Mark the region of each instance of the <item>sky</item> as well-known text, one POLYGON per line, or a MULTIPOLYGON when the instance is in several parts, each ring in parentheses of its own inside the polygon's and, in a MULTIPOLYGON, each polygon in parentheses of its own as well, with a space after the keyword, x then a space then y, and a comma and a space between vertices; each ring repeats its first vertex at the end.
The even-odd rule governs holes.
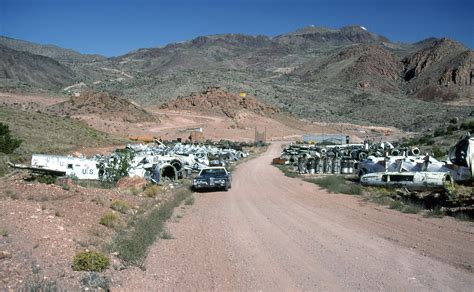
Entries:
POLYGON ((139 48, 157 47, 176 42, 190 40, 198 36, 213 34, 230 33, 275 36, 311 25, 333 28, 338 28, 348 25, 362 25, 370 31, 384 36, 395 42, 413 43, 429 37, 447 37, 460 42, 469 47, 474 49, 474 0, 296 0, 177 0, 173 1, 149 0, 0 0, 0 35, 43 44, 51 44, 85 53, 99 54, 107 56, 118 56, 139 48))

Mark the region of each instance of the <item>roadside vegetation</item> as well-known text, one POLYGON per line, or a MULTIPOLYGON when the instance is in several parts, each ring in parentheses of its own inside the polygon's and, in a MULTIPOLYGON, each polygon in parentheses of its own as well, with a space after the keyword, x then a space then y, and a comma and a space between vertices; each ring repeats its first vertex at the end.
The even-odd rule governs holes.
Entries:
POLYGON ((329 175, 324 177, 318 178, 303 178, 304 181, 316 184, 332 193, 339 193, 351 195, 361 195, 363 188, 359 185, 346 179, 344 176, 334 175, 329 175))
POLYGON ((173 238, 165 228, 165 222, 172 216, 174 208, 178 207, 183 201, 190 202, 192 195, 189 183, 186 183, 176 190, 170 199, 159 206, 145 213, 130 220, 126 228, 125 228, 114 237, 113 241, 109 244, 108 249, 112 252, 116 252, 121 261, 126 265, 133 265, 143 268, 143 264, 149 248, 155 241, 159 237, 166 239, 173 238))
POLYGON ((458 118, 453 118, 443 125, 437 127, 428 132, 409 138, 403 138, 400 142, 401 146, 416 146, 421 148, 422 153, 429 152, 436 158, 442 160, 447 159, 447 155, 450 148, 455 145, 460 138, 467 132, 474 134, 474 119, 468 119, 461 122, 458 118))
POLYGON ((423 214, 424 217, 441 218, 445 216, 452 216, 460 220, 474 221, 474 217, 473 210, 463 207, 466 203, 471 204, 474 197, 474 188, 460 185, 456 185, 445 192, 411 192, 405 189, 377 187, 364 187, 357 182, 355 176, 333 175, 316 176, 310 177, 302 175, 290 170, 283 165, 275 165, 281 170, 285 176, 293 178, 300 178, 304 181, 315 184, 326 190, 330 193, 335 193, 360 196, 365 201, 383 205, 390 209, 397 210, 403 213, 412 214, 423 214))

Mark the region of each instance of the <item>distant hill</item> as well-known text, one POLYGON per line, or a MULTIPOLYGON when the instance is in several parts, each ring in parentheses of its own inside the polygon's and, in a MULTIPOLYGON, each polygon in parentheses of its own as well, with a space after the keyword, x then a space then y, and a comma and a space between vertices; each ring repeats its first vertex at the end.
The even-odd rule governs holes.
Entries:
POLYGON ((4 46, 0 44, 0 85, 9 87, 22 86, 28 86, 49 89, 60 89, 65 86, 73 83, 76 77, 73 71, 59 62, 51 58, 24 52, 17 51, 4 46))
MULTIPOLYGON (((474 111, 474 82, 473 51, 452 40, 429 38, 413 44, 395 43, 361 26, 349 26, 337 29, 310 26, 274 37, 237 34, 228 34, 201 36, 188 41, 170 44, 163 47, 138 49, 122 56, 110 58, 80 55, 66 50, 58 49, 54 58, 63 66, 72 70, 75 79, 67 78, 61 83, 67 86, 82 82, 74 91, 91 90, 111 93, 118 96, 126 96, 145 105, 165 104, 178 96, 187 96, 193 92, 201 92, 209 87, 219 87, 228 92, 245 92, 261 102, 287 111, 296 116, 313 120, 380 124, 415 130, 428 127, 432 124, 445 122, 447 117, 458 116, 463 119, 474 111)), ((43 47, 9 41, 11 46, 20 44, 35 49, 38 54, 43 47)), ((48 83, 35 82, 33 86, 50 87, 48 83)))
POLYGON ((137 123, 142 122, 158 122, 157 118, 139 106, 123 98, 111 95, 107 93, 101 93, 85 92, 78 96, 72 96, 69 100, 55 104, 47 108, 45 112, 60 116, 66 116, 70 117, 75 116, 97 115, 109 119, 117 119, 125 121, 137 123))
POLYGON ((440 101, 455 100, 463 96, 474 98, 474 52, 467 49, 460 44, 448 39, 444 38, 435 41, 432 45, 425 48, 409 56, 405 57, 402 61, 405 65, 404 78, 407 83, 405 86, 408 94, 423 100, 440 101))
POLYGON ((2 45, 18 51, 24 52, 28 52, 32 54, 44 56, 52 58, 58 61, 67 62, 71 63, 74 62, 92 62, 97 61, 104 60, 107 58, 99 55, 92 55, 82 54, 73 50, 69 49, 65 49, 54 45, 46 45, 36 44, 31 42, 9 38, 4 36, 0 36, 0 45, 2 45))

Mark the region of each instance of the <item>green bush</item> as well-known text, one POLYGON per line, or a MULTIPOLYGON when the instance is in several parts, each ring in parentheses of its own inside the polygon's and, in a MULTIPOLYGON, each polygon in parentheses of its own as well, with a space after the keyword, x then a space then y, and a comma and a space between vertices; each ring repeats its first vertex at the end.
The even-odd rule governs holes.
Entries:
POLYGON ((56 176, 50 175, 42 175, 37 178, 38 182, 48 184, 54 184, 56 182, 57 178, 56 176))
POLYGON ((462 123, 461 122, 460 129, 462 130, 474 132, 474 120, 468 120, 470 121, 466 121, 462 123))
POLYGON ((443 158, 447 153, 447 151, 442 149, 442 148, 436 145, 432 148, 433 157, 434 156, 436 158, 443 158))
POLYGON ((124 150, 116 150, 115 155, 111 161, 107 164, 107 168, 105 170, 105 175, 104 177, 106 181, 111 182, 115 182, 119 181, 123 177, 128 176, 128 170, 131 166, 131 163, 134 157, 134 152, 125 148, 124 150))
POLYGON ((116 201, 115 201, 111 204, 110 208, 119 212, 125 214, 129 211, 130 207, 128 203, 124 201, 118 200, 116 201))
POLYGON ((447 133, 446 132, 444 128, 437 128, 436 130, 435 128, 434 135, 436 137, 443 136, 447 133))
POLYGON ((107 269, 110 263, 108 257, 98 252, 88 251, 84 251, 86 252, 81 252, 74 256, 73 260, 72 269, 75 271, 82 271, 101 272, 107 269))
POLYGON ((22 142, 22 140, 12 138, 10 134, 10 130, 8 125, 1 123, 0 124, 0 152, 7 154, 13 153, 13 151, 19 147, 22 142))

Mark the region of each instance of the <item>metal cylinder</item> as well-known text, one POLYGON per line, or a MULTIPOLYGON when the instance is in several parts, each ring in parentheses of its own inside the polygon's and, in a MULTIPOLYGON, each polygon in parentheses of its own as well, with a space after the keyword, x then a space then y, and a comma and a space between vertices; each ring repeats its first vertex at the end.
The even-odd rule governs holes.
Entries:
POLYGON ((333 174, 338 173, 340 173, 341 169, 341 160, 338 158, 334 158, 333 161, 332 168, 332 172, 333 174))

